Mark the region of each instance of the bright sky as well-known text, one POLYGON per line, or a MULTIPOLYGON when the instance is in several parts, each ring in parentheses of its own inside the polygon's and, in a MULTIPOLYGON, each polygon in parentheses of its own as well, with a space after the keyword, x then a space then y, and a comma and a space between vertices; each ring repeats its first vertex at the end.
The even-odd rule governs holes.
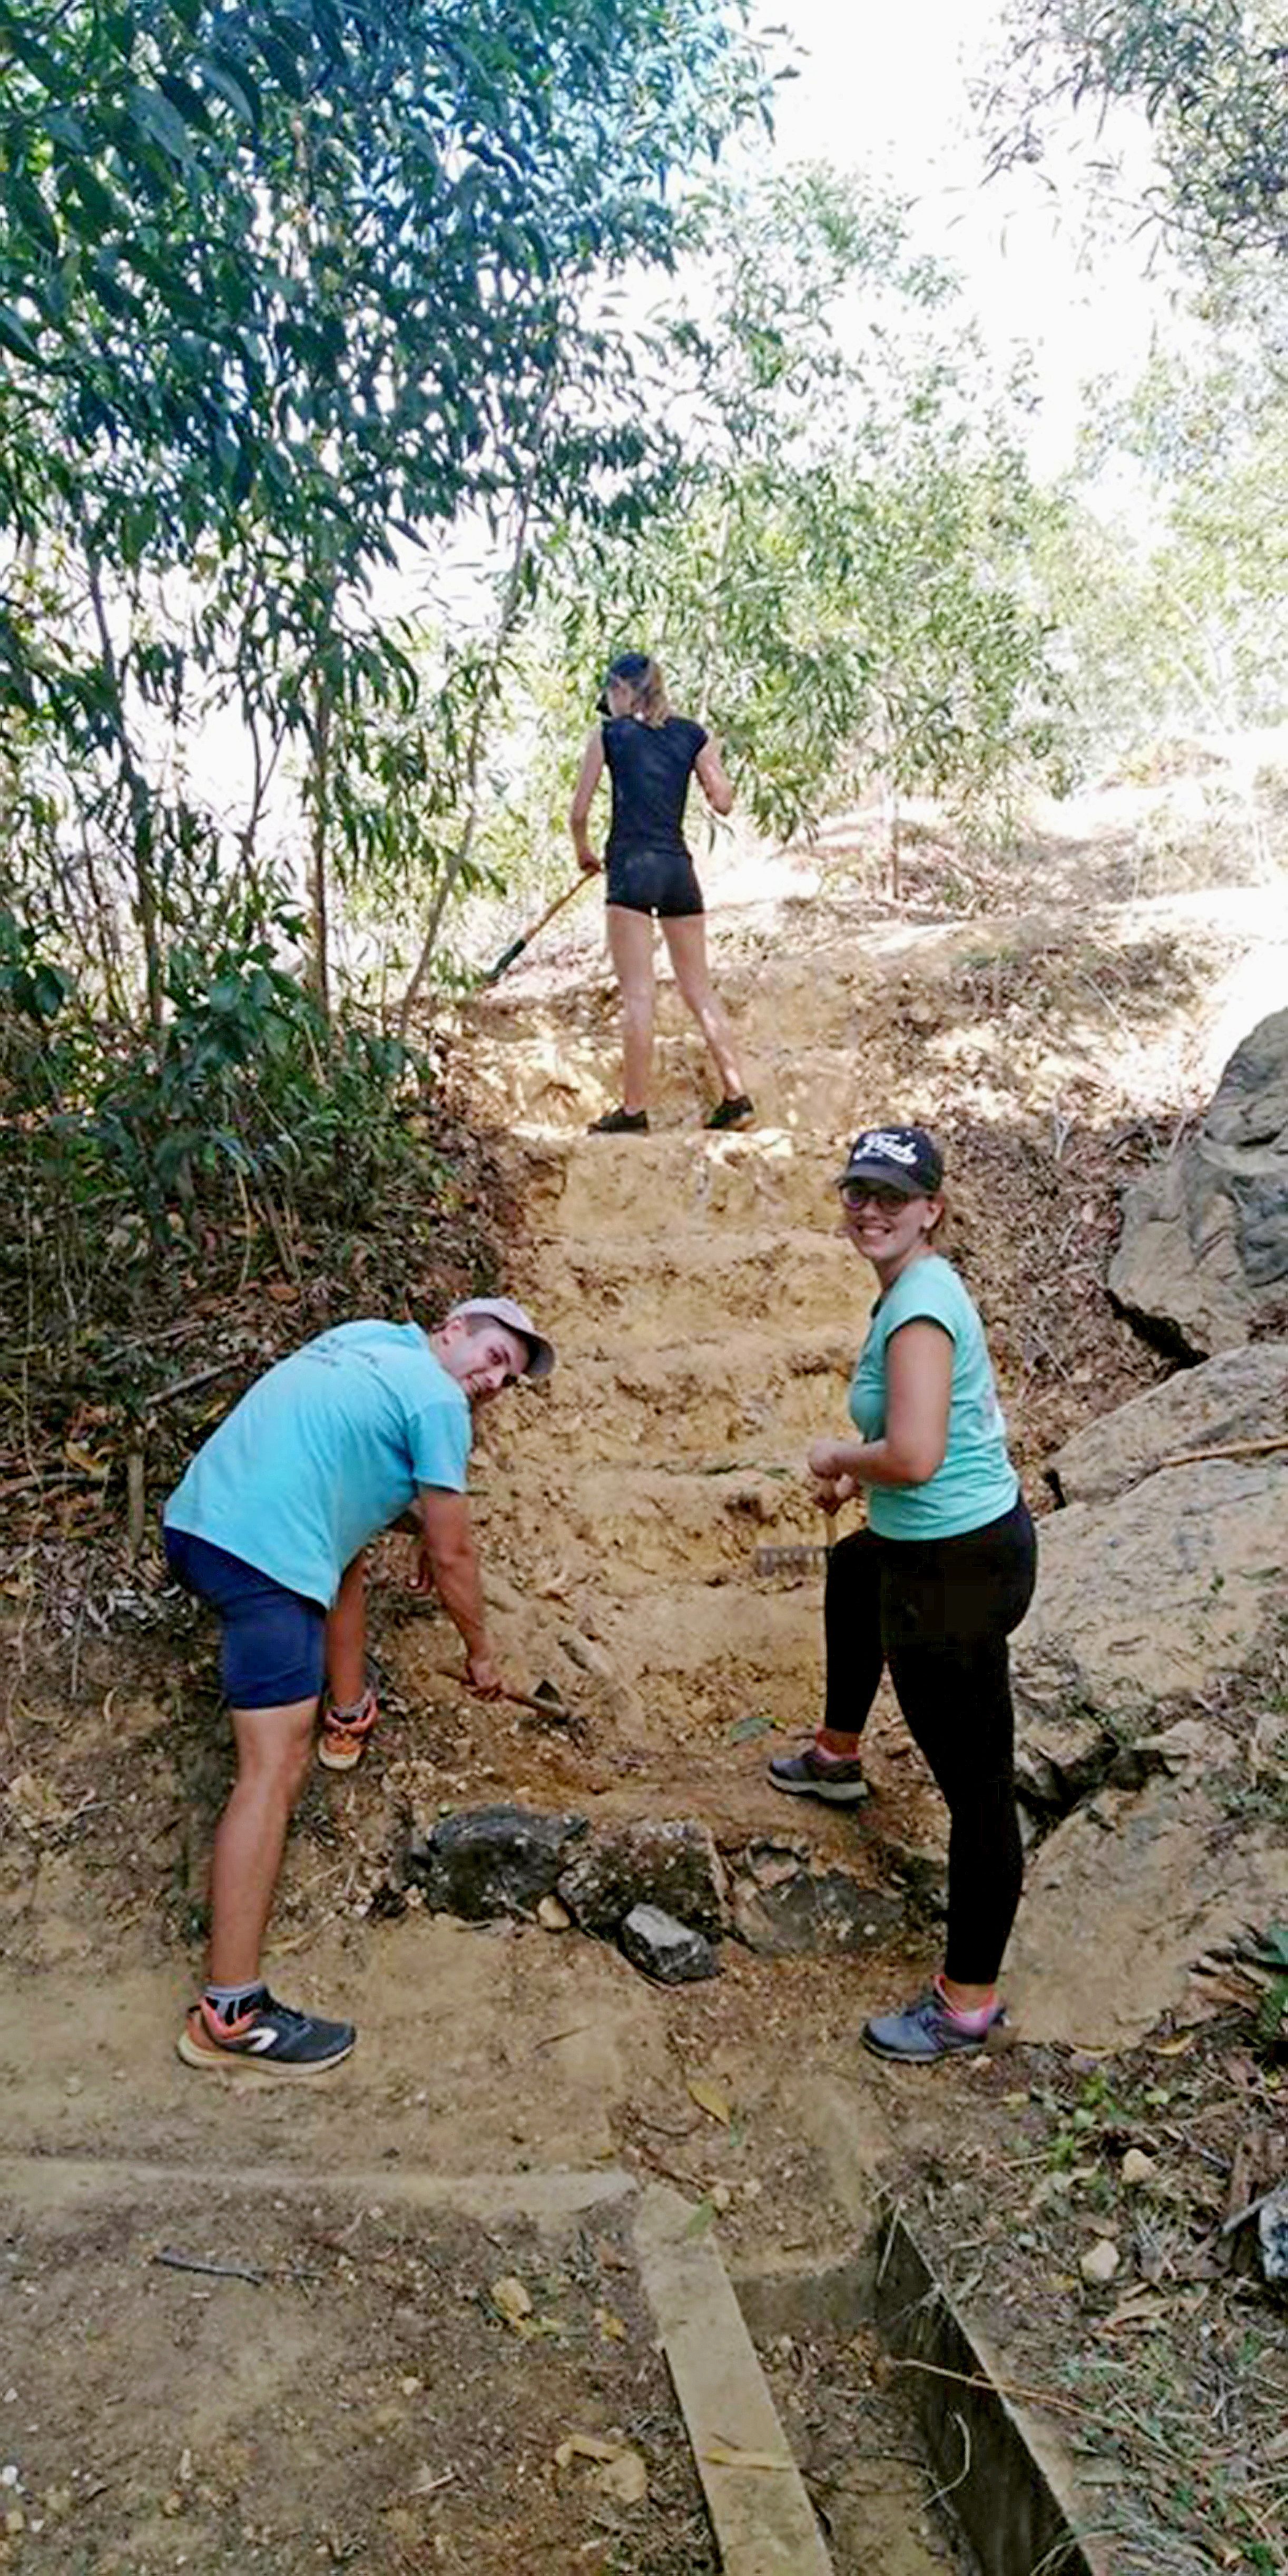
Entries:
MULTIPOLYGON (((999 356, 1018 344, 1032 351, 1043 401, 1033 440, 1034 463, 1054 471, 1069 461, 1081 383, 1108 370, 1134 376, 1167 302, 1157 241, 1138 231, 1126 210, 1114 239, 1100 238, 1093 259, 1083 256, 1086 202, 1078 174, 1104 148, 1090 117, 1061 137, 1039 173, 1025 172, 984 184, 984 146, 974 126, 967 81, 996 45, 1003 15, 1000 0, 899 0, 878 8, 837 0, 760 0, 763 23, 786 26, 804 54, 799 78, 778 90, 777 154, 784 161, 818 159, 891 182, 896 192, 917 199, 920 241, 961 271, 970 301, 999 356)), ((1113 128, 1115 143, 1129 152, 1136 187, 1143 185, 1149 162, 1143 127, 1120 116, 1113 128)))

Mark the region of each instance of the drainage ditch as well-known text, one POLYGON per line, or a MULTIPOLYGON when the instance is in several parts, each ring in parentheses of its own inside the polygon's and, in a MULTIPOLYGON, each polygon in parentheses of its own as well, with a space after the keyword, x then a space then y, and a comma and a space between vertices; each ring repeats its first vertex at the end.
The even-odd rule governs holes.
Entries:
POLYGON ((810 2270, 783 2267, 735 2272, 736 2292, 825 2536, 836 2576, 1053 2576, 1102 2576, 1077 2533, 1070 2473, 1044 2429, 999 2391, 1000 2374, 979 2335, 958 2315, 909 2225, 891 2209, 861 2252, 851 2260, 810 2270))

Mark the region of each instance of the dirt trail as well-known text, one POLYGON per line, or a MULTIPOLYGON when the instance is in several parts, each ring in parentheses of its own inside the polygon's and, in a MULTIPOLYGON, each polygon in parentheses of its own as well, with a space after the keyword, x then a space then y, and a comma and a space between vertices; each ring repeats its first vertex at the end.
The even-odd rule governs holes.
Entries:
MULTIPOLYGON (((729 2257, 794 2264, 854 2245, 888 2141, 932 2137, 975 2086, 1005 2085, 1005 2065, 949 2068, 919 2093, 857 2049, 863 2011, 899 1997, 934 1959, 937 1926, 914 1899, 943 1844, 939 1805, 890 1708, 879 1709, 870 1756, 875 1798, 853 1817, 803 1813, 764 1781, 770 1738, 814 1723, 820 1674, 819 1579, 756 1580, 754 1547, 818 1537, 799 1471, 809 1435, 844 1422, 845 1383, 874 1285, 834 1233, 831 1176, 856 1125, 897 1114, 933 1123, 949 1143, 956 1251, 984 1307, 1018 1455, 1035 1499, 1045 1456, 1067 1432, 1150 1381, 1156 1365, 1109 1315, 1100 1289, 1120 1184, 1210 1079, 1214 1033, 1254 1005, 1262 906, 1239 893, 1017 910, 1004 919, 912 924, 843 892, 786 893, 714 917, 716 972, 740 1026, 760 1118, 747 1136, 705 1135, 708 1073, 671 988, 663 986, 654 1131, 647 1139, 587 1138, 583 1127, 617 1092, 616 1004, 590 925, 475 1011, 467 1039, 468 1078, 478 1115, 501 1133, 522 1219, 510 1279, 560 1346, 550 1389, 523 1391, 486 1424, 471 1477, 499 1643, 517 1678, 555 1680, 574 1714, 571 1727, 480 1706, 440 1678, 456 1640, 391 1584, 372 1605, 387 1724, 353 1780, 314 1779, 292 1840, 269 1964, 278 1991, 359 2021, 357 2057, 316 2092, 200 2084, 177 2066, 171 2042, 198 1960, 181 1939, 226 1770, 212 1716, 205 1631, 159 1697, 131 1677, 125 1651, 86 1644, 75 1721, 33 1682, 16 1707, 14 1754, 29 1781, 0 1916, 11 1973, 0 2006, 6 2152, 17 2159, 116 2158, 139 2168, 135 2229, 165 2242, 248 2167, 444 2175, 619 2164, 663 2177, 716 2209, 729 2257), (410 1820, 504 1796, 581 1813, 699 1817, 728 1852, 792 1841, 873 1890, 873 1936, 856 1959, 758 1957, 729 1941, 717 1982, 668 1994, 647 1986, 611 1948, 529 1926, 466 1927, 409 1910, 391 1921, 381 1893, 410 1820), (733 2116, 715 2121, 686 2089, 692 2073, 716 2079, 733 2116)), ((125 2402, 139 2494, 154 2497, 148 2566, 180 2564, 188 2512, 174 2463, 151 2459, 145 2415, 125 2402)), ((917 2532, 917 2476, 905 2469, 852 2563, 925 2573, 940 2545, 917 2532)), ((362 2355, 353 2361, 346 2440, 418 2385, 362 2355)), ((47 2477, 61 2491, 76 2415, 66 2387, 45 2382, 47 2477)), ((104 2504, 92 2529, 43 2563, 122 2568, 104 2504)), ((306 2472, 284 2464, 301 2565, 317 2563, 306 2472)), ((38 2303, 48 2265, 20 2215, 10 2240, 38 2303)), ((460 2563, 515 2574, 521 2561, 462 2529, 460 2563)), ((672 2571, 685 2557, 601 2559, 579 2547, 566 2564, 672 2571)), ((159 2386, 171 2327, 153 2301, 149 2364, 159 2386)), ((397 2567, 436 2565, 420 2520, 397 2567)), ((383 2513, 375 2455, 352 2509, 383 2513)), ((213 2527, 187 2564, 223 2565, 213 2527)))

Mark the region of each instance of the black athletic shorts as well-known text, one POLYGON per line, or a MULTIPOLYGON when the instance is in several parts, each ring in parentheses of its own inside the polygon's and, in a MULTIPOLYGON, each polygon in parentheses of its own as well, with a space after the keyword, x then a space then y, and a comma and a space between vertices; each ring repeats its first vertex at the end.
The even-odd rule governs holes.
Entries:
POLYGON ((608 855, 606 896, 607 904, 664 918, 702 914, 704 902, 693 864, 686 851, 671 852, 655 849, 608 855))

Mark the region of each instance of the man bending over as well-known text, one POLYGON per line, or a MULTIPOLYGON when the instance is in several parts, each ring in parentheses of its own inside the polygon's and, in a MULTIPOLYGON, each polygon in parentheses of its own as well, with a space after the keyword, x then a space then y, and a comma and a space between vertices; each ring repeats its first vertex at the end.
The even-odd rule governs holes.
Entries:
POLYGON ((213 1842, 210 1978, 179 2035, 179 2056, 201 2072, 248 2065, 281 2077, 322 2073, 350 2054, 355 2027, 318 2018, 277 2003, 261 1977, 260 1956, 291 1814, 307 1772, 324 1681, 329 1683, 318 1758, 345 1770, 359 1759, 377 1717, 365 1666, 365 1547, 376 1535, 408 1516, 420 1539, 420 1585, 434 1588, 463 1640, 471 1688, 493 1698, 502 1687, 490 1644, 465 1488, 474 1410, 522 1377, 548 1376, 555 1354, 514 1300, 464 1300, 435 1331, 374 1319, 324 1332, 257 1380, 198 1452, 164 1511, 164 1540, 171 1572, 217 1611, 222 1631, 221 1672, 234 1732, 238 1774, 213 1842))

